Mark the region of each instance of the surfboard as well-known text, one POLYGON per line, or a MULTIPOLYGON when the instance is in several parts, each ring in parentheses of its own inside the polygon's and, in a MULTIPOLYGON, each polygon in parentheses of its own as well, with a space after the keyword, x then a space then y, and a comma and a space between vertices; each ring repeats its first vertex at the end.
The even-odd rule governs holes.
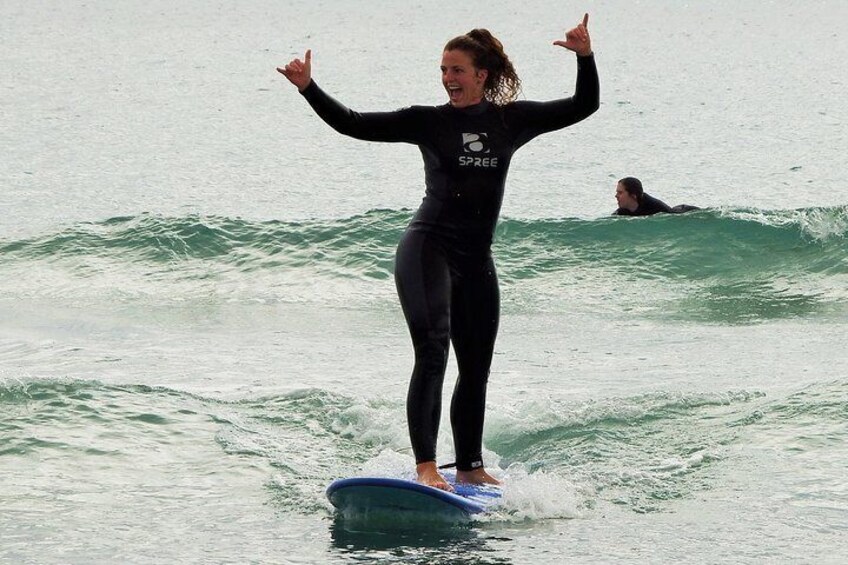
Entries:
POLYGON ((383 477, 357 477, 336 480, 329 485, 326 491, 326 495, 337 511, 346 516, 383 515, 392 515, 400 517, 410 517, 414 516, 445 520, 468 520, 474 515, 487 512, 501 499, 502 491, 498 486, 457 484, 445 476, 456 491, 450 492, 409 480, 383 477))

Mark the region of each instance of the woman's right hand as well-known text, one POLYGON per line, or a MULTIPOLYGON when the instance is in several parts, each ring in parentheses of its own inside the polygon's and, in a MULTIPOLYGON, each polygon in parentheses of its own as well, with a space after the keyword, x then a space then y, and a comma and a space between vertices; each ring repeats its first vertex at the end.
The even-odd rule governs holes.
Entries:
POLYGON ((311 49, 306 51, 305 56, 305 61, 296 58, 283 67, 277 67, 277 71, 283 75, 302 92, 311 82, 311 49))

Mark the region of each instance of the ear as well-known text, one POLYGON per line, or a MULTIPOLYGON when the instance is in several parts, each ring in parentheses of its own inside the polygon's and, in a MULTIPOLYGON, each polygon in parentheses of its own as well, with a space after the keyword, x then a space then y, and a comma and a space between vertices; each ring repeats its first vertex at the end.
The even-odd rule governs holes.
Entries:
POLYGON ((488 70, 486 69, 478 69, 476 72, 476 76, 483 85, 486 81, 488 76, 488 70))

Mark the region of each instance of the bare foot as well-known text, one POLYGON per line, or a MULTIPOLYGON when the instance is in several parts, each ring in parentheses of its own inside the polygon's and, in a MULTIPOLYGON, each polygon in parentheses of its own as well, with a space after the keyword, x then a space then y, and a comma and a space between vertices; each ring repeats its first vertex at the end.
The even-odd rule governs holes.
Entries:
POLYGON ((435 460, 427 462, 421 463, 416 466, 417 476, 417 481, 422 484, 443 490, 453 492, 454 490, 451 486, 438 471, 435 460))
POLYGON ((488 484, 495 485, 500 485, 503 483, 491 475, 483 468, 479 468, 471 471, 457 471, 456 475, 457 483, 462 483, 480 485, 488 484))

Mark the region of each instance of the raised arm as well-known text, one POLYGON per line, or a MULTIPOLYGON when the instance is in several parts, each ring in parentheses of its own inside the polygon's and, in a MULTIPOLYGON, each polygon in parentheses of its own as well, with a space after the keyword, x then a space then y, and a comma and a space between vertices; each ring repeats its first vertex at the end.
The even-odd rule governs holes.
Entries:
POLYGON ((593 55, 591 40, 588 29, 589 16, 586 12, 581 23, 567 32, 565 41, 558 40, 553 43, 575 52, 578 57, 578 64, 577 81, 575 93, 570 99, 575 115, 575 121, 581 120, 595 112, 599 106, 599 81, 593 55))
POLYGON ((522 101, 513 104, 510 112, 520 133, 517 137, 516 145, 520 146, 540 134, 569 126, 582 120, 594 113, 599 107, 600 93, 599 80, 588 29, 588 14, 584 14, 583 21, 566 33, 565 40, 557 40, 552 43, 577 53, 577 77, 575 91, 572 97, 543 102, 522 101))
POLYGON ((407 108, 391 112, 380 112, 360 113, 350 109, 330 96, 320 88, 312 78, 312 57, 311 50, 306 50, 304 60, 296 58, 283 67, 277 67, 277 71, 284 75, 301 93, 321 119, 341 134, 368 141, 405 142, 418 144, 424 141, 427 122, 427 108, 407 108))

